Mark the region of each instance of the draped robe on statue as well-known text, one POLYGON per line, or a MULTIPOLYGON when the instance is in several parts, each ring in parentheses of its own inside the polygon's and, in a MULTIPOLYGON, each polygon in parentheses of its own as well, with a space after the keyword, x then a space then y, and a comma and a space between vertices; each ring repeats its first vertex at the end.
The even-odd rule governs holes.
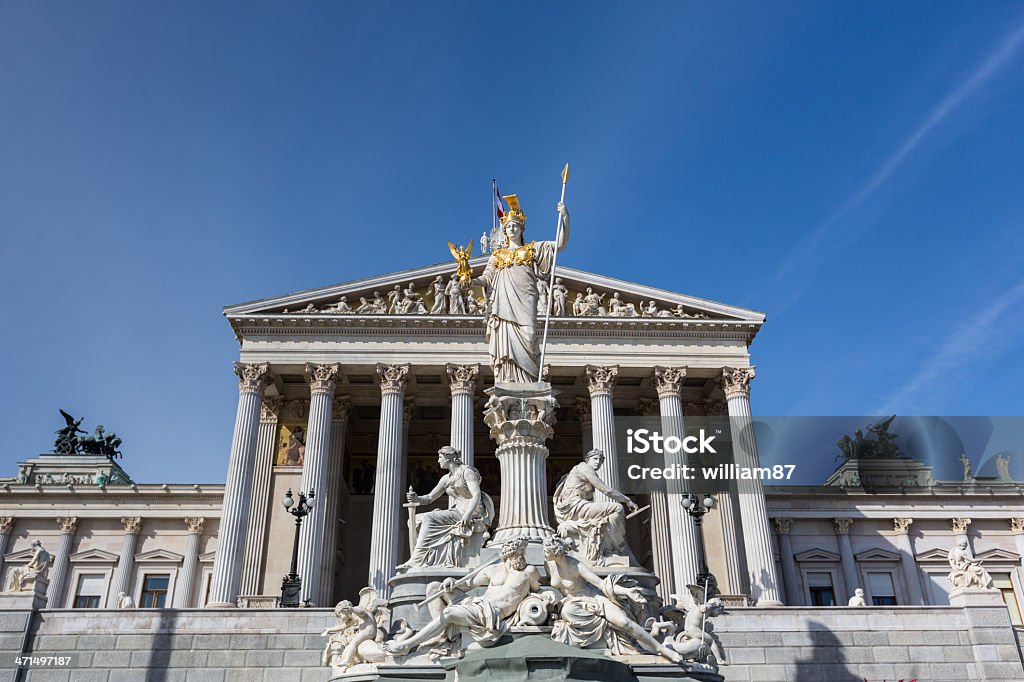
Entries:
POLYGON ((538 332, 537 306, 538 302, 538 278, 548 276, 556 253, 555 241, 542 241, 494 251, 482 275, 490 292, 486 336, 496 383, 527 383, 539 381, 540 336, 538 332))

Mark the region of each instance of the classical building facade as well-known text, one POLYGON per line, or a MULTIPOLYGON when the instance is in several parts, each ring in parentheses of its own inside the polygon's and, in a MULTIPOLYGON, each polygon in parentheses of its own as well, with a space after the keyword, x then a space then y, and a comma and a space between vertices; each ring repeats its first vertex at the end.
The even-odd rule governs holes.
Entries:
MULTIPOLYGON (((481 290, 465 297, 449 285, 453 264, 447 263, 231 306, 223 311, 241 347, 235 367, 239 397, 225 485, 166 485, 133 483, 126 473, 110 482, 104 458, 49 454, 19 462, 19 476, 4 480, 0 492, 0 552, 4 585, 32 557, 31 541, 40 540, 53 556, 45 609, 118 609, 125 594, 138 609, 264 609, 277 606, 283 577, 289 571, 294 519, 280 503, 286 491, 315 491, 315 511, 307 518, 297 552, 303 602, 325 608, 370 586, 386 597, 395 569, 411 555, 406 491, 426 493, 438 480, 437 450, 450 443, 482 474, 483 488, 501 508, 502 484, 484 412, 490 376, 481 290)), ((768 485, 752 479, 716 496, 716 507, 703 521, 708 562, 726 599, 740 614, 799 606, 804 619, 818 607, 845 605, 859 587, 872 607, 949 607, 948 551, 962 535, 993 577, 1012 624, 1020 626, 1024 601, 1024 501, 1014 481, 930 482, 901 492, 869 490, 847 479, 809 487, 768 485)), ((749 349, 766 318, 757 312, 559 266, 556 287, 541 294, 553 304, 542 377, 557 390, 557 420, 545 468, 549 500, 558 479, 594 447, 607 453, 599 476, 618 489, 616 417, 657 416, 666 432, 683 434, 687 417, 729 417, 738 439, 749 438, 750 393, 757 386, 749 349)), ((662 580, 657 593, 666 601, 697 578, 696 539, 693 523, 672 496, 653 493, 637 501, 651 509, 628 520, 626 537, 638 560, 662 580)), ((772 661, 745 661, 740 653, 736 671, 772 661)), ((757 465, 756 442, 743 447, 753 466, 757 465)), ((741 628, 734 642, 757 648, 741 628)), ((478 273, 485 261, 477 258, 470 266, 478 273)))

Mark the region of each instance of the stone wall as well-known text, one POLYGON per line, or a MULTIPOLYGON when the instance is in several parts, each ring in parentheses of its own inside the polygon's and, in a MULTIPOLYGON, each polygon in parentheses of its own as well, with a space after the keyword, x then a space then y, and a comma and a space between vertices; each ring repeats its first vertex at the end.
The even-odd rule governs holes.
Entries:
MULTIPOLYGON (((721 670, 729 682, 871 682, 886 680, 1019 682, 1024 679, 1020 650, 1005 607, 987 595, 964 606, 879 608, 734 608, 715 623, 732 663, 721 670)), ((329 672, 319 664, 324 642, 319 633, 335 622, 330 609, 224 610, 41 610, 32 615, 30 652, 54 655, 78 652, 77 670, 33 670, 21 678, 30 682, 178 682, 203 681, 226 682, 285 680, 292 682, 327 681, 329 672)), ((11 619, 11 632, 0 632, 0 643, 16 647, 21 638, 11 619)), ((1 614, 0 625, 19 614, 11 611, 1 614)), ((27 611, 18 617, 18 624, 27 621, 27 611)))

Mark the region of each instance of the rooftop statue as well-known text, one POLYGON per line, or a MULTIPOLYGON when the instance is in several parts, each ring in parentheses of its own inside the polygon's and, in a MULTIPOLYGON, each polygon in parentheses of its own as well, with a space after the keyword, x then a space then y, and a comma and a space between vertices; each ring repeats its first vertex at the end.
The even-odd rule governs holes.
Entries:
POLYGON ((83 418, 75 419, 63 410, 59 410, 67 424, 56 432, 57 436, 54 445, 54 454, 72 454, 103 455, 112 459, 123 456, 119 450, 123 440, 113 432, 107 433, 102 425, 97 426, 93 435, 78 436, 87 432, 79 428, 83 418))
POLYGON ((558 202, 557 206, 561 227, 554 241, 524 241, 526 215, 522 212, 517 195, 504 196, 510 208, 501 221, 506 243, 500 248, 493 248, 483 275, 472 280, 472 285, 482 285, 488 293, 488 315, 485 333, 496 383, 531 383, 539 380, 541 352, 537 313, 539 294, 538 279, 550 275, 556 252, 566 248, 569 236, 569 215, 564 203, 558 202))
POLYGON ((868 431, 875 435, 874 439, 866 438, 860 428, 856 430, 852 439, 848 434, 844 436, 837 443, 840 453, 836 456, 836 460, 847 461, 854 459, 887 458, 894 458, 899 456, 899 449, 895 441, 897 435, 888 431, 895 417, 895 415, 875 424, 867 426, 868 431))
POLYGON ((65 426, 56 431, 57 438, 54 445, 54 453, 59 454, 76 454, 78 451, 78 434, 85 434, 86 432, 79 428, 84 418, 75 419, 61 408, 60 413, 66 421, 65 426))

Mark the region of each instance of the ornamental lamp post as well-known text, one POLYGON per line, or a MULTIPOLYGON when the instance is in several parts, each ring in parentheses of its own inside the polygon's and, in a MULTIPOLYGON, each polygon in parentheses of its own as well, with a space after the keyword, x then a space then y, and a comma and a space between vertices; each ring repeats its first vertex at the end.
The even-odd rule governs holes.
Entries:
POLYGON ((315 504, 315 494, 313 490, 309 491, 308 497, 300 491, 297 505, 293 498, 291 489, 289 488, 282 503, 286 510, 296 518, 290 573, 283 578, 282 585, 281 607, 300 607, 300 601, 302 580, 297 571, 297 567, 300 531, 303 518, 312 512, 315 504))
POLYGON ((683 493, 681 503, 683 507, 692 518, 696 527, 698 558, 698 572, 696 578, 696 584, 704 590, 705 600, 719 594, 717 580, 710 571, 707 564, 702 525, 702 517, 713 507, 715 502, 709 493, 701 496, 690 493, 683 493))

